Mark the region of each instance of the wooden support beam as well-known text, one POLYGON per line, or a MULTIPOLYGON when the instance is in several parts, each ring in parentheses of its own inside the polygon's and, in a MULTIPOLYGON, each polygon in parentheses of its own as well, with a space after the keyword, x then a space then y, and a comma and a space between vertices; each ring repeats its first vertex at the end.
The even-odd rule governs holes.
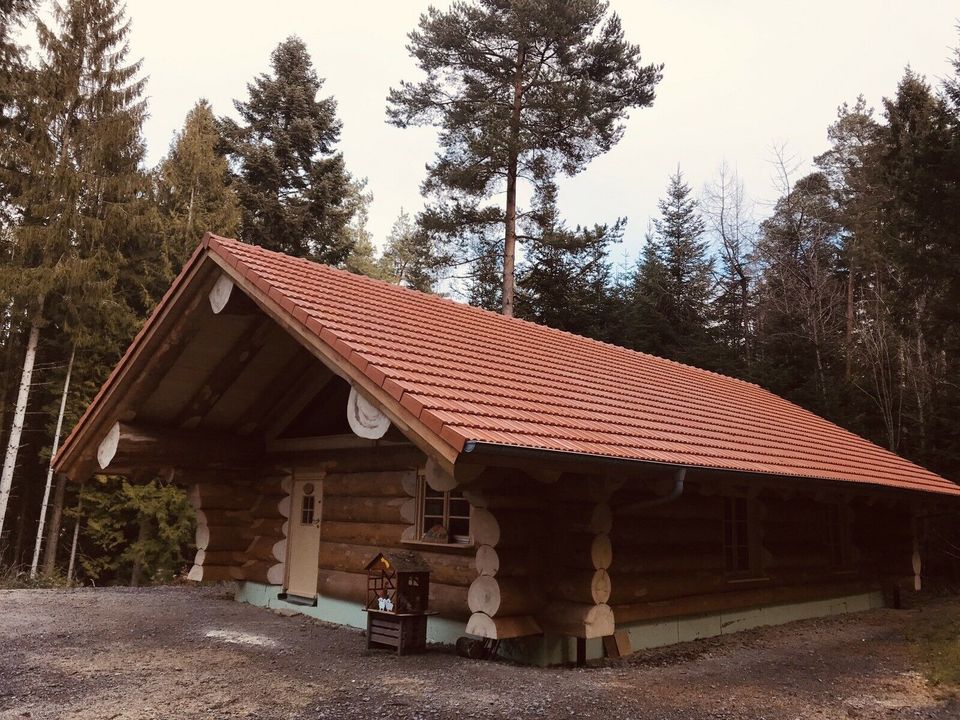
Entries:
POLYGON ((317 395, 324 386, 331 381, 334 375, 324 364, 318 361, 313 361, 304 374, 293 383, 286 392, 281 395, 267 414, 267 420, 264 426, 264 435, 269 441, 277 438, 317 395))
POLYGON ((185 405, 172 424, 179 427, 193 428, 198 426, 221 398, 226 390, 233 384, 248 364, 266 343, 273 321, 259 321, 254 320, 241 335, 231 349, 224 357, 208 374, 199 388, 185 405))
POLYGON ((220 433, 174 430, 116 422, 102 439, 97 449, 97 461, 100 471, 120 474, 148 467, 211 468, 247 467, 255 462, 262 456, 263 446, 249 439, 220 433))
POLYGON ((277 402, 279 395, 285 393, 303 378, 315 361, 313 357, 300 348, 295 348, 292 355, 268 379, 263 385, 263 388, 244 410, 235 427, 238 434, 245 436, 252 434, 263 426, 277 402))

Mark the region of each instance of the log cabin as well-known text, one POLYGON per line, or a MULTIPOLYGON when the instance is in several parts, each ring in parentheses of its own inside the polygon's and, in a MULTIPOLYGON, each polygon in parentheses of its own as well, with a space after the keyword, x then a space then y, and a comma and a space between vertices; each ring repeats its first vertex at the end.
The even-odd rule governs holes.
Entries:
POLYGON ((55 459, 55 470, 80 483, 95 473, 153 478, 160 472, 184 485, 197 512, 196 556, 188 577, 197 581, 236 581, 238 601, 294 609, 324 620, 364 627, 365 565, 381 551, 415 550, 430 568, 430 641, 452 642, 463 635, 498 641, 501 652, 532 662, 553 663, 672 643, 773 623, 888 605, 921 587, 922 518, 957 510, 960 487, 750 383, 514 319, 208 234, 87 409, 55 459))

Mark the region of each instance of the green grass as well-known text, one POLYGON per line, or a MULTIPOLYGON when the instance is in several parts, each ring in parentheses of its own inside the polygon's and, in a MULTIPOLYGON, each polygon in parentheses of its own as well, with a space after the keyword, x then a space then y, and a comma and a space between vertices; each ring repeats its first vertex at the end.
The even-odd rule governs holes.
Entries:
POLYGON ((912 645, 915 656, 928 680, 937 685, 960 690, 960 601, 954 600, 933 602, 915 610, 915 614, 907 629, 907 635, 912 645))

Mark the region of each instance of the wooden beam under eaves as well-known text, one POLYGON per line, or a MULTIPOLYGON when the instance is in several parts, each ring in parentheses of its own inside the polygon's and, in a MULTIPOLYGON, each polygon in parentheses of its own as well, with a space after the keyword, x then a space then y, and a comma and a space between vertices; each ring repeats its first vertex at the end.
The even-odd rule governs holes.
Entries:
POLYGON ((250 362, 265 344, 273 324, 269 319, 253 321, 241 335, 224 357, 211 369, 198 389, 179 413, 173 424, 178 427, 193 428, 198 427, 227 390, 237 379, 250 362))

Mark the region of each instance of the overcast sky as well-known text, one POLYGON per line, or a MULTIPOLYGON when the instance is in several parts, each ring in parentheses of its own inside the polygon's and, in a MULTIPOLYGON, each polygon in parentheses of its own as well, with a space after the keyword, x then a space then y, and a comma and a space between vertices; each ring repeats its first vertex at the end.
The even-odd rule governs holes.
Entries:
MULTIPOLYGON (((950 49, 958 44, 956 25, 960 12, 957 0, 922 0, 891 2, 880 0, 808 0, 802 4, 755 0, 611 0, 611 7, 621 15, 627 38, 640 45, 645 61, 666 64, 654 106, 634 112, 621 143, 580 175, 561 182, 560 209, 571 224, 610 221, 623 214, 629 217, 625 248, 634 255, 670 174, 679 165, 698 193, 724 160, 738 169, 762 216, 776 195, 772 184, 771 147, 785 142, 798 161, 807 162, 826 147, 826 132, 839 104, 862 93, 878 110, 883 96, 892 94, 907 64, 934 82, 949 74, 950 49)), ((133 23, 131 46, 149 76, 150 115, 145 130, 151 164, 160 159, 196 98, 208 97, 217 113, 232 112, 232 99, 245 97, 246 82, 268 68, 269 53, 286 35, 297 34, 307 42, 320 76, 326 78, 323 93, 335 96, 344 126, 341 147, 350 173, 367 178, 374 197, 369 228, 381 243, 402 207, 414 212, 422 206, 419 185, 436 146, 432 129, 397 129, 384 124, 385 97, 391 84, 420 77, 405 49, 406 36, 429 3, 411 0, 331 2, 327 0, 273 0, 267 3, 242 0, 126 0, 133 23)))

